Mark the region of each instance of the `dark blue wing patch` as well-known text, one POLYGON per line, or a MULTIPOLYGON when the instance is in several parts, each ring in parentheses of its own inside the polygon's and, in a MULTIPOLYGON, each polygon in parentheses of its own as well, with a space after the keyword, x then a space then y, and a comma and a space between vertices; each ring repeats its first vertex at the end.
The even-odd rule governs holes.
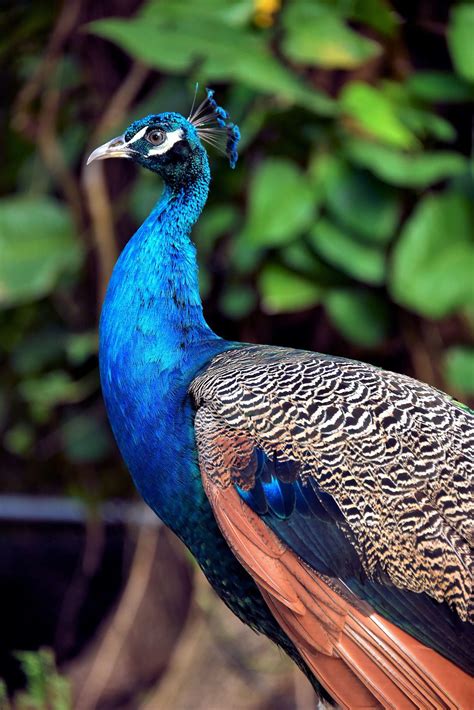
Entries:
MULTIPOLYGON (((259 515, 273 514, 282 520, 288 519, 292 514, 295 508, 305 517, 316 517, 325 522, 339 522, 344 523, 344 517, 334 498, 319 488, 314 478, 308 476, 305 482, 301 482, 301 462, 286 459, 276 453, 270 457, 257 447, 253 452, 257 460, 257 467, 253 463, 252 470, 254 485, 249 489, 237 485, 238 492, 248 505, 259 515)), ((239 471, 241 480, 247 478, 245 471, 239 471)))
POLYGON ((377 580, 367 578, 357 551, 352 533, 335 499, 319 487, 315 478, 305 472, 302 477, 302 463, 285 460, 279 455, 269 456, 256 447, 254 453, 257 458, 252 467, 254 485, 249 490, 236 486, 240 496, 296 554, 320 574, 340 579, 360 598, 372 605, 375 610, 425 644, 435 649, 469 672, 473 672, 474 647, 472 625, 462 622, 446 603, 440 604, 423 592, 419 594, 394 587, 384 574, 377 580))

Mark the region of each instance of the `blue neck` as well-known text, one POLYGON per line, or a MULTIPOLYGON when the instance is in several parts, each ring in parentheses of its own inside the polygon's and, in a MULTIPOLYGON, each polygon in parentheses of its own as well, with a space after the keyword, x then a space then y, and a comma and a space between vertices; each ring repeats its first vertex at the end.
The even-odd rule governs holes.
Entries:
POLYGON ((101 317, 99 354, 102 386, 109 417, 118 445, 137 486, 145 499, 165 522, 178 532, 188 512, 183 510, 183 498, 195 499, 203 494, 196 463, 191 406, 186 391, 194 375, 215 353, 227 348, 226 343, 217 337, 204 320, 199 292, 195 248, 190 239, 190 231, 200 214, 207 198, 210 176, 207 160, 185 187, 166 186, 158 204, 122 252, 111 278, 101 317))
POLYGON ((195 248, 190 239, 190 231, 200 214, 207 198, 210 177, 207 170, 192 184, 180 189, 165 186, 161 199, 123 251, 116 265, 109 287, 102 317, 104 320, 110 309, 119 311, 118 330, 114 333, 107 333, 108 348, 123 350, 124 342, 140 338, 147 343, 145 357, 160 363, 162 370, 172 367, 184 358, 186 347, 197 341, 215 337, 204 319, 199 291, 195 248))

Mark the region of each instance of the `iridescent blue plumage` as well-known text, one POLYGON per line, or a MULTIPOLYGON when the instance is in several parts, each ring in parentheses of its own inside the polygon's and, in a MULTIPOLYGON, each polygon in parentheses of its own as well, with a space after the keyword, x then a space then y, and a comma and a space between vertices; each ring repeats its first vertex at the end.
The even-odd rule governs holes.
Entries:
MULTIPOLYGON (((183 541, 193 553, 213 587, 236 615, 253 628, 264 633, 291 655, 316 686, 318 685, 293 645, 270 614, 253 580, 235 559, 217 526, 202 486, 198 465, 193 424, 194 413, 188 389, 193 378, 213 356, 235 346, 215 335, 204 320, 199 292, 195 250, 189 234, 207 199, 210 177, 208 158, 194 127, 179 114, 166 113, 146 117, 132 124, 112 149, 132 152, 135 160, 160 174, 165 184, 160 200, 120 255, 110 281, 100 320, 100 376, 106 407, 115 438, 136 486, 146 502, 183 541), (182 130, 182 139, 165 152, 147 157, 153 148, 144 135, 132 142, 146 126, 149 131, 158 128, 170 134, 182 130)), ((99 149, 93 159, 103 157, 99 149)))
POLYGON ((161 199, 123 251, 115 267, 104 304, 100 326, 100 374, 107 410, 120 451, 144 500, 190 549, 218 594, 239 618, 280 645, 305 672, 318 690, 318 672, 342 704, 355 692, 363 707, 377 707, 381 697, 372 680, 383 673, 387 698, 396 698, 401 686, 414 698, 418 684, 431 676, 430 658, 416 677, 408 672, 401 683, 390 680, 402 661, 390 644, 383 623, 387 618, 409 634, 406 654, 417 653, 412 636, 468 671, 472 663, 467 649, 473 638, 466 564, 469 519, 466 514, 468 445, 460 456, 451 441, 473 444, 473 419, 447 397, 424 385, 365 365, 317 354, 227 342, 218 337, 205 322, 199 292, 195 248, 189 235, 206 202, 211 174, 203 140, 225 151, 232 166, 236 165, 239 131, 210 92, 188 120, 176 113, 153 114, 133 123, 124 134, 93 152, 89 160, 124 156, 159 174, 165 183, 161 199), (355 633, 361 635, 356 657, 347 651, 355 633), (370 611, 357 618, 359 604, 370 604, 370 611), (371 643, 367 641, 364 618, 369 619, 371 643), (382 616, 371 626, 374 609, 382 616), (339 674, 347 680, 337 689, 339 674), (356 631, 349 624, 358 618, 356 631))

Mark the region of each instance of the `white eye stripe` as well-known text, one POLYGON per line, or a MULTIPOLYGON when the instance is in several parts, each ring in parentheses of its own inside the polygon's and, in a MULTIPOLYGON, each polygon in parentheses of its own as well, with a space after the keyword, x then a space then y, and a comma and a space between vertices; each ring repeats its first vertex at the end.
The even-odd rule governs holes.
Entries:
POLYGON ((143 127, 145 128, 140 129, 127 143, 127 145, 129 145, 137 141, 142 138, 145 134, 148 128, 148 126, 143 127))
POLYGON ((182 139, 183 135, 182 129, 175 129, 177 130, 166 133, 166 137, 163 143, 151 149, 148 153, 148 157, 163 154, 169 150, 178 142, 182 139))

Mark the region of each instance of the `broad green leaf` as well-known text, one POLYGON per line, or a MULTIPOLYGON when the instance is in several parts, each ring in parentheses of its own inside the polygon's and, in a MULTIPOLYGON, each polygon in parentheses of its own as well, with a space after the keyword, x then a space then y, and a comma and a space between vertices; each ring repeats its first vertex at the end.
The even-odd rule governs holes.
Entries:
POLYGON ((329 69, 351 69, 378 55, 382 49, 377 43, 361 35, 355 31, 331 8, 322 6, 306 0, 289 3, 283 17, 283 23, 286 31, 282 46, 285 53, 291 60, 306 64, 319 66, 329 69))
MULTIPOLYGON (((361 115, 370 107, 369 115, 365 117, 365 124, 362 120, 359 125, 365 129, 369 128, 375 137, 397 147, 407 148, 418 145, 415 136, 422 138, 432 135, 444 141, 449 141, 455 139, 456 133, 452 125, 445 119, 425 107, 415 98, 411 95, 406 85, 398 81, 384 79, 379 82, 378 87, 372 87, 365 84, 356 83, 357 91, 354 99, 354 104, 361 115), (376 121, 378 115, 382 119, 384 112, 386 116, 382 128, 374 130, 368 121, 376 121), (398 135, 398 130, 401 125, 402 130, 411 132, 411 139, 403 142, 398 135), (397 131, 395 141, 387 132, 395 127, 397 131), (378 134, 378 130, 386 130, 386 135, 378 134), (364 92, 368 94, 362 104, 364 92)), ((352 92, 351 85, 348 85, 348 91, 352 92)), ((345 98, 343 91, 341 101, 345 98)))
POLYGON ((392 295, 399 303, 427 317, 439 319, 474 300, 474 244, 472 238, 474 234, 474 214, 469 200, 454 192, 426 196, 417 206, 404 228, 394 251, 390 274, 389 284, 392 295))
POLYGON ((324 147, 322 149, 318 146, 316 150, 311 154, 308 166, 308 176, 317 206, 326 199, 329 187, 333 184, 335 177, 341 169, 341 159, 335 151, 331 151, 324 147))
POLYGON ((68 459, 76 463, 86 463, 99 461, 107 456, 111 448, 110 436, 102 421, 98 420, 95 416, 80 414, 67 420, 61 427, 61 437, 64 451, 68 459))
POLYGON ((243 275, 247 275, 255 271, 262 259, 263 251, 263 247, 254 243, 250 242, 245 233, 241 232, 237 237, 232 240, 230 260, 234 271, 243 275))
POLYGON ((453 141, 456 137, 456 131, 450 122, 430 111, 408 104, 399 107, 398 114, 400 118, 408 128, 421 138, 425 138, 428 136, 433 135, 441 141, 448 142, 453 141))
POLYGON ((394 189, 389 187, 377 180, 368 172, 352 168, 346 164, 340 164, 339 168, 332 177, 327 192, 327 203, 330 211, 342 225, 357 232, 369 241, 384 243, 388 242, 394 233, 400 218, 401 206, 400 201, 394 189))
POLYGON ((67 372, 60 370, 54 370, 41 377, 25 379, 19 384, 19 392, 24 399, 29 402, 37 402, 50 406, 60 403, 73 402, 80 400, 80 388, 77 382, 74 382, 71 377, 67 372))
POLYGON ((11 364, 15 372, 23 376, 30 375, 41 372, 45 368, 58 363, 61 359, 64 353, 65 333, 57 328, 47 327, 36 331, 25 337, 18 343, 11 353, 11 364))
POLYGON ((346 277, 332 267, 323 262, 314 252, 306 240, 299 240, 282 248, 279 252, 279 257, 284 265, 323 286, 328 286, 339 285, 347 280, 346 277))
POLYGON ((410 75, 406 82, 407 89, 415 96, 425 101, 451 103, 468 101, 474 99, 474 90, 468 83, 454 73, 429 71, 419 71, 410 75))
POLYGON ((417 138, 400 119, 394 103, 384 91, 363 82, 354 81, 345 85, 340 96, 340 106, 344 115, 355 121, 359 129, 379 140, 393 146, 404 148, 411 148, 417 145, 417 138))
POLYGON ((458 391, 470 395, 474 395, 474 348, 466 346, 457 346, 449 349, 445 356, 444 367, 444 373, 449 386, 458 391))
POLYGON ((385 270, 385 257, 383 252, 374 246, 366 244, 360 242, 349 233, 345 231, 327 219, 323 218, 318 221, 311 230, 310 235, 311 243, 318 253, 331 264, 339 268, 345 273, 368 284, 379 285, 384 282, 385 270))
POLYGON ((317 283, 278 264, 270 263, 263 268, 259 278, 259 288, 263 309, 269 313, 278 313, 298 311, 316 305, 320 300, 322 293, 322 289, 317 283))
POLYGON ((391 184, 407 187, 425 188, 432 184, 444 179, 467 174, 469 168, 467 159, 458 153, 444 151, 417 153, 405 153, 361 139, 347 139, 344 144, 343 150, 347 158, 359 166, 367 168, 376 175, 391 184))
POLYGON ((170 72, 183 72, 189 69, 196 54, 193 44, 188 42, 186 36, 176 31, 166 30, 154 24, 147 19, 138 17, 126 20, 115 18, 104 19, 93 22, 88 26, 90 31, 99 36, 114 42, 133 57, 155 68, 170 72))
POLYGON ((198 254, 209 253, 218 239, 235 228, 238 220, 238 211, 231 203, 225 204, 225 203, 207 207, 198 222, 193 232, 193 237, 198 247, 198 254))
POLYGON ((70 363, 74 365, 81 365, 92 356, 96 355, 98 350, 98 335, 96 330, 79 333, 70 334, 66 341, 66 354, 70 363))
POLYGON ((211 291, 212 285, 212 277, 207 268, 204 264, 200 264, 198 273, 199 291, 202 299, 206 299, 211 291))
POLYGON ((129 209, 137 223, 138 224, 142 223, 147 217, 159 199, 159 186, 157 185, 156 176, 147 171, 140 171, 134 184, 132 189, 129 194, 129 209))
POLYGON ((247 285, 243 284, 231 284, 226 287, 220 299, 220 306, 227 317, 234 319, 240 319, 248 315, 255 307, 257 301, 257 297, 254 289, 247 285))
POLYGON ((357 289, 334 289, 329 291, 324 300, 325 307, 330 320, 346 339, 360 346, 374 347, 379 344, 386 338, 389 328, 389 317, 387 303, 369 290, 357 289))
POLYGON ((19 456, 25 456, 30 452, 35 440, 35 430, 30 424, 23 422, 15 425, 5 432, 3 438, 3 443, 6 449, 12 453, 19 456))
POLYGON ((148 0, 140 9, 139 16, 150 21, 161 21, 165 19, 173 23, 186 21, 192 14, 196 19, 209 20, 218 20, 229 26, 237 28, 246 25, 251 19, 254 13, 254 0, 231 0, 225 3, 220 0, 200 0, 198 4, 191 0, 173 0, 167 3, 160 0, 148 0))
POLYGON ((311 188, 306 177, 294 163, 283 159, 268 159, 259 165, 251 181, 249 192, 249 205, 247 223, 244 228, 245 240, 259 246, 277 246, 287 243, 299 235, 309 227, 313 220, 314 202, 311 188))
POLYGON ((451 9, 450 21, 447 34, 448 43, 453 63, 459 74, 469 81, 474 81, 474 4, 465 2, 455 6, 451 9))
POLYGON ((98 377, 95 372, 75 382, 65 370, 53 370, 43 375, 22 380, 17 387, 20 395, 29 405, 33 416, 40 422, 45 421, 53 408, 60 404, 80 402, 96 390, 98 383, 98 377))
POLYGON ((70 217, 66 209, 54 200, 46 197, 30 197, 17 196, 0 199, 0 308, 38 299, 50 293, 55 287, 63 274, 76 272, 81 264, 82 248, 74 233, 70 217))
POLYGON ((157 12, 153 17, 139 16, 126 20, 114 18, 93 22, 89 26, 90 31, 114 42, 132 56, 155 68, 168 72, 181 73, 189 71, 195 67, 196 63, 200 64, 199 73, 202 82, 233 81, 290 102, 298 103, 321 115, 328 115, 334 112, 334 101, 319 91, 305 86, 294 73, 287 68, 274 56, 263 35, 256 34, 247 29, 224 23, 223 19, 212 15, 201 17, 198 3, 189 3, 188 12, 177 22, 165 13, 157 12))
POLYGON ((350 13, 350 18, 366 24, 383 34, 391 37, 395 33, 399 20, 396 14, 392 9, 389 2, 385 2, 385 0, 354 0, 350 13))

